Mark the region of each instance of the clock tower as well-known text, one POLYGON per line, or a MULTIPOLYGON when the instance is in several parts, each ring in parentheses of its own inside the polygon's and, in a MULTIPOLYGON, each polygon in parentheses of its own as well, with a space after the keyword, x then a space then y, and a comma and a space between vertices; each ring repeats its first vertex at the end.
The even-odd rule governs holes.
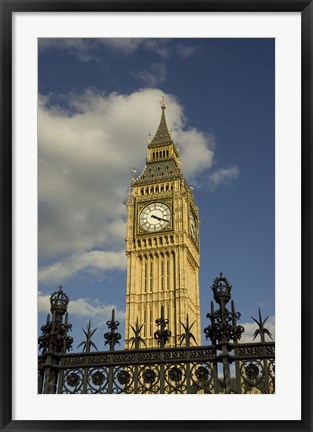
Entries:
POLYGON ((161 307, 163 306, 164 318, 169 320, 168 328, 171 333, 167 346, 185 346, 184 329, 182 322, 186 327, 187 317, 194 339, 189 340, 191 345, 200 345, 199 266, 200 262, 199 243, 199 215, 191 189, 187 184, 183 176, 179 152, 168 129, 165 114, 165 98, 161 100, 161 120, 155 136, 148 144, 145 168, 137 178, 132 179, 132 189, 127 200, 128 214, 127 223, 126 252, 128 265, 127 270, 125 348, 129 349, 133 347, 132 340, 134 333, 133 329, 139 328, 143 324, 140 335, 145 344, 141 343, 140 348, 158 347, 158 342, 153 338, 156 327, 155 320, 161 316, 161 307))

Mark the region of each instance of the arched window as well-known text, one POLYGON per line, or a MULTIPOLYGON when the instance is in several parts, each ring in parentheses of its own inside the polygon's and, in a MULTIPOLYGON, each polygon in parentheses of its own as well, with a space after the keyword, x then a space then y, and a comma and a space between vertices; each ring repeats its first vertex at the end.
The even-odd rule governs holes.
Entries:
POLYGON ((161 264, 161 291, 164 291, 164 275, 165 277, 164 273, 165 271, 164 264, 164 259, 162 259, 161 264))
POLYGON ((170 259, 168 255, 167 260, 166 277, 166 289, 169 290, 170 288, 170 259))
POLYGON ((146 337, 147 320, 147 312, 145 308, 144 313, 143 320, 144 324, 143 329, 144 337, 146 337))
POLYGON ((150 315, 149 330, 149 336, 152 336, 152 328, 153 320, 152 307, 150 307, 150 315))
POLYGON ((149 263, 145 262, 144 267, 144 290, 145 294, 147 292, 148 280, 148 264, 149 263))
POLYGON ((150 292, 152 292, 153 284, 153 263, 151 259, 150 261, 150 269, 149 280, 150 292))

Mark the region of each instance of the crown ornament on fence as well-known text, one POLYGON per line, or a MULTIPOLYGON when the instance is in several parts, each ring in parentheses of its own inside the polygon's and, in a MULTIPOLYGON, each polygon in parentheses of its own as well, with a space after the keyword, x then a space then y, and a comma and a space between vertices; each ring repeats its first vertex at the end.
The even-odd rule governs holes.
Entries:
POLYGON ((47 316, 46 324, 41 327, 42 334, 38 339, 39 349, 43 354, 48 351, 58 353, 64 353, 72 349, 73 341, 74 341, 72 337, 68 336, 68 332, 72 330, 72 326, 68 321, 68 316, 67 307, 69 302, 69 298, 60 285, 58 292, 56 290, 50 297, 50 306, 51 316, 49 313, 47 316))
POLYGON ((238 319, 239 321, 241 314, 235 311, 234 300, 231 301, 231 312, 225 307, 231 298, 231 289, 232 287, 222 272, 214 279, 212 287, 214 299, 220 308, 214 311, 214 304, 211 300, 211 312, 205 316, 211 320, 211 324, 203 330, 207 339, 210 339, 213 344, 220 343, 227 343, 232 340, 235 342, 241 338, 241 335, 244 331, 244 327, 236 324, 238 319))

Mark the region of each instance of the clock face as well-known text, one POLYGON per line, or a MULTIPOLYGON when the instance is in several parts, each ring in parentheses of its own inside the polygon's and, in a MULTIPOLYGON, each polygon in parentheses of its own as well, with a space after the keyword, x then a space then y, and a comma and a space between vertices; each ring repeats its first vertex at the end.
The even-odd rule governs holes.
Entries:
POLYGON ((161 202, 155 202, 149 204, 143 208, 140 214, 139 219, 140 226, 145 230, 149 232, 155 232, 163 229, 167 226, 170 221, 171 213, 170 208, 165 204, 161 202))
POLYGON ((194 216, 191 210, 190 211, 190 232, 193 239, 195 241, 197 240, 197 236, 196 223, 194 216))

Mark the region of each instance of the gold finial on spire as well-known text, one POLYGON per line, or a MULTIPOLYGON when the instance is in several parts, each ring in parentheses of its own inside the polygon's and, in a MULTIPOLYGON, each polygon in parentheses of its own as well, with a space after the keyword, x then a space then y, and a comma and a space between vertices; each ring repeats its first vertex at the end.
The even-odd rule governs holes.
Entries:
POLYGON ((162 111, 163 110, 167 109, 166 108, 166 100, 164 96, 162 96, 161 99, 160 103, 162 111))

